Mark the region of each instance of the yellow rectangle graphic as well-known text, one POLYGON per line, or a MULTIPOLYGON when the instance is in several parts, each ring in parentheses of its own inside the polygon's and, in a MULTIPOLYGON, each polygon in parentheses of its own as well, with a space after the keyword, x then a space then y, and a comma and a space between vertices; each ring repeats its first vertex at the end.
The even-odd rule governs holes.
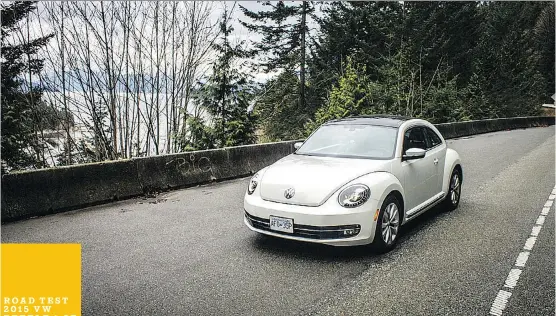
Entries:
POLYGON ((0 315, 5 316, 21 315, 46 316, 81 316, 81 244, 1 244, 1 306, 0 315))

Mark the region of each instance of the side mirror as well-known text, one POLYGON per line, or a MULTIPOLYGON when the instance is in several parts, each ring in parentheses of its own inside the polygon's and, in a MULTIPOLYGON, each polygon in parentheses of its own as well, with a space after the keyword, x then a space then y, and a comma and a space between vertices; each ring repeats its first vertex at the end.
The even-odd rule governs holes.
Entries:
POLYGON ((298 142, 294 144, 294 146, 295 150, 299 149, 302 145, 304 143, 300 142, 298 142))
POLYGON ((426 154, 426 150, 419 148, 409 148, 402 157, 402 161, 408 160, 412 160, 424 158, 426 154))

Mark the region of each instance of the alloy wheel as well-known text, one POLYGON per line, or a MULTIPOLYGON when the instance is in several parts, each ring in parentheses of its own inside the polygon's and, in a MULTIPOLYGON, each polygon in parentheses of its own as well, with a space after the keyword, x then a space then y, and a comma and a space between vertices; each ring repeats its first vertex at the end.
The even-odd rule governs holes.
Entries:
POLYGON ((382 237, 384 241, 387 245, 391 245, 395 240, 398 234, 399 226, 400 223, 399 218, 399 211, 397 205, 394 203, 389 203, 385 209, 382 218, 382 226, 381 224, 382 231, 382 237))
POLYGON ((450 196, 452 204, 455 205, 459 202, 461 191, 460 180, 459 175, 456 171, 452 177, 451 183, 450 186, 450 196))

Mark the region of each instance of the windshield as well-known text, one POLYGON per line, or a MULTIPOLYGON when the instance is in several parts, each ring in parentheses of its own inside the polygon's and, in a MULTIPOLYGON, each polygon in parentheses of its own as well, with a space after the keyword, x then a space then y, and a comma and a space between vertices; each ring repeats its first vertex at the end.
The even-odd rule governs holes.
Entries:
POLYGON ((393 157, 396 142, 397 128, 380 126, 348 124, 342 125, 322 125, 313 135, 309 137, 301 147, 296 152, 296 154, 306 155, 323 156, 383 159, 389 159, 393 157))

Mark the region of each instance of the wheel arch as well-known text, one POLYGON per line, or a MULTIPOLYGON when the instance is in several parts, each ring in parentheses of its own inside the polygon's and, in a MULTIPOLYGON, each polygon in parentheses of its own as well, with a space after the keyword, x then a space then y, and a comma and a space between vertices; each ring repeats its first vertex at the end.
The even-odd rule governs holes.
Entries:
POLYGON ((403 223, 405 218, 405 205, 404 198, 400 191, 399 191, 395 189, 390 192, 390 193, 386 195, 385 200, 388 196, 393 195, 398 200, 401 205, 400 204, 400 209, 401 215, 400 222, 403 223))
POLYGON ((457 168, 459 169, 462 183, 463 183, 463 169, 461 161, 459 155, 454 149, 448 148, 446 154, 443 178, 443 184, 442 188, 443 192, 448 193, 448 188, 453 170, 457 168))
POLYGON ((405 196, 403 188, 400 182, 397 177, 390 173, 386 172, 377 172, 373 174, 373 184, 370 186, 371 190, 371 198, 377 199, 377 205, 380 209, 382 205, 388 196, 393 195, 397 198, 400 203, 402 216, 401 215, 402 223, 406 212, 405 207, 405 196), (379 193, 378 196, 373 197, 373 192, 379 193))
POLYGON ((453 169, 455 170, 457 169, 459 171, 460 175, 460 182, 463 183, 463 170, 461 166, 462 165, 458 163, 458 164, 455 165, 453 169))

